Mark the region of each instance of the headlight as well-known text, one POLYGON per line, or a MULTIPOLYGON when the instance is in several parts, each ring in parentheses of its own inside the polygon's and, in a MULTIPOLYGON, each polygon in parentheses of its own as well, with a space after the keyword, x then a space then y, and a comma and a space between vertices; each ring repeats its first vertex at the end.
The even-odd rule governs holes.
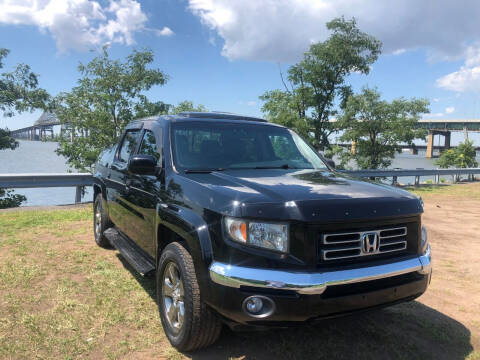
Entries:
POLYGON ((425 251, 428 243, 428 236, 426 228, 423 225, 421 228, 421 240, 422 250, 425 251))
POLYGON ((227 234, 234 240, 243 244, 278 251, 285 253, 288 252, 289 246, 289 238, 288 225, 286 224, 264 223, 249 221, 227 217, 225 217, 224 221, 227 234))

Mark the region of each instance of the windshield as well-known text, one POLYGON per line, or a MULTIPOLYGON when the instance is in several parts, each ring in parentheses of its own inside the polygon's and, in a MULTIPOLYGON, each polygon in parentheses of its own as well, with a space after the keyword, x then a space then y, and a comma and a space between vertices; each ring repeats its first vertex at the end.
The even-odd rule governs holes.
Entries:
POLYGON ((199 122, 181 122, 172 125, 173 155, 176 168, 185 170, 246 169, 279 168, 290 169, 328 169, 316 152, 295 133, 285 128, 254 124, 199 122))

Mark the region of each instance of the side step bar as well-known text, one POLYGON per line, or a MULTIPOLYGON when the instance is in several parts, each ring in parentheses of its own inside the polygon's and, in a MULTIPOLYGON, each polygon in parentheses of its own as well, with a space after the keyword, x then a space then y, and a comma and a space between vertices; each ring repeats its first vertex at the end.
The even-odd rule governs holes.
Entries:
POLYGON ((132 241, 122 234, 115 228, 109 228, 104 232, 104 236, 108 239, 113 247, 117 249, 129 264, 139 273, 143 276, 147 276, 148 275, 155 270, 155 265, 153 259, 147 254, 137 245, 132 241))

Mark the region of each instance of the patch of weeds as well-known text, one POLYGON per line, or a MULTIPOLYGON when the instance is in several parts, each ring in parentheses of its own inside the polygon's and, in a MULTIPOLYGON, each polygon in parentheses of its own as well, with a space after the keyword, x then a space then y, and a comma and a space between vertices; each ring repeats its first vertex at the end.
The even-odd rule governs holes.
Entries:
POLYGON ((18 236, 14 235, 10 235, 12 236, 1 236, 0 239, 0 247, 5 246, 13 246, 18 244, 22 241, 21 240, 18 236))
POLYGON ((61 224, 65 222, 79 221, 91 219, 92 213, 91 207, 83 207, 78 209, 71 209, 53 210, 47 211, 43 210, 33 211, 27 211, 21 210, 0 212, 0 227, 4 232, 5 235, 13 235, 18 231, 24 231, 28 229, 43 227, 48 227, 54 230, 61 224))
POLYGON ((178 352, 175 348, 171 347, 167 349, 164 354, 165 358, 169 360, 180 360, 184 358, 182 353, 178 352))
POLYGON ((30 247, 24 242, 17 244, 16 246, 11 249, 11 253, 17 256, 25 256, 32 252, 31 251, 30 247))
POLYGON ((0 269, 0 289, 5 288, 17 287, 21 287, 26 288, 30 286, 33 280, 43 274, 42 270, 40 266, 36 264, 28 264, 23 261, 17 263, 9 262, 3 265, 3 269, 0 269))
POLYGON ((468 184, 440 185, 423 185, 415 187, 413 186, 409 186, 405 187, 405 189, 415 194, 423 197, 427 196, 436 195, 443 195, 453 197, 473 199, 480 199, 480 183, 470 183, 468 184))
POLYGON ((478 351, 472 351, 474 352, 470 353, 466 359, 467 360, 480 360, 480 352, 478 351))
POLYGON ((77 264, 82 264, 89 261, 91 256, 89 252, 84 250, 76 250, 78 251, 74 251, 72 255, 73 261, 77 264))

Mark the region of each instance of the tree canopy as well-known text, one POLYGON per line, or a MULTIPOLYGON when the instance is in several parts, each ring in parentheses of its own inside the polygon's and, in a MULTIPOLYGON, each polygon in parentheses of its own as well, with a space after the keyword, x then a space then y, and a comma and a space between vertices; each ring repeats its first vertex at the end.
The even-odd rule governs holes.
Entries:
MULTIPOLYGON (((0 188, 0 209, 20 206, 21 203, 26 200, 26 197, 22 195, 13 193, 13 190, 5 189, 0 188)), ((0 129, 0 150, 9 149, 13 150, 19 146, 18 142, 13 139, 10 135, 8 130, 0 129)))
MULTIPOLYGON (((40 108, 45 108, 49 97, 48 93, 44 89, 38 88, 38 76, 32 72, 29 66, 25 64, 18 64, 13 71, 0 73, 0 110, 4 116, 11 117, 17 112, 30 111, 40 108)), ((13 190, 4 189, 0 189, 0 208, 14 207, 19 206, 22 202, 26 200, 25 196, 18 194, 13 194, 13 190)), ((0 129, 0 150, 9 149, 13 150, 18 147, 18 142, 13 139, 7 129, 0 129)), ((9 49, 0 48, 0 69, 4 68, 4 60, 9 54, 9 49)))
POLYGON ((394 157, 395 153, 402 151, 398 144, 413 144, 413 139, 424 139, 427 133, 425 129, 417 129, 415 126, 421 114, 429 112, 427 100, 413 98, 409 100, 402 98, 395 99, 390 102, 381 99, 380 93, 375 89, 364 88, 360 94, 350 96, 347 101, 343 112, 336 124, 338 128, 343 130, 341 141, 355 142, 356 153, 343 152, 343 160, 353 159, 361 169, 374 169, 388 167, 394 157))
MULTIPOLYGON (((4 116, 13 116, 15 112, 32 111, 41 108, 45 108, 47 102, 49 98, 48 94, 44 89, 38 88, 38 75, 32 72, 29 65, 23 64, 18 64, 14 70, 10 72, 5 72, 0 75, 0 111, 2 111, 4 116)), ((4 66, 3 61, 9 53, 9 49, 0 48, 0 70, 4 66)))
POLYGON ((327 27, 332 33, 328 39, 323 42, 312 44, 299 63, 289 67, 287 81, 281 76, 285 88, 265 92, 260 98, 264 103, 262 109, 268 120, 293 128, 302 135, 308 138, 313 145, 321 149, 329 148, 329 141, 328 136, 335 131, 334 125, 328 121, 338 113, 338 108, 342 108, 352 93, 350 86, 344 84, 346 76, 353 72, 364 74, 368 74, 371 66, 377 59, 381 51, 381 42, 358 29, 355 19, 346 20, 342 16, 327 23, 327 27))
MULTIPOLYGON (((45 90, 38 87, 38 75, 31 71, 29 65, 23 64, 18 64, 13 71, 0 73, 0 110, 3 114, 3 116, 10 117, 17 113, 27 111, 32 111, 40 108, 45 109, 49 96, 45 90)), ((14 149, 19 145, 14 139, 10 137, 10 132, 6 129, 4 130, 0 129, 0 150, 5 149, 14 149)), ((0 69, 4 68, 4 61, 10 52, 8 49, 0 48, 0 69)))
POLYGON ((169 110, 169 114, 173 115, 177 114, 181 112, 205 112, 208 110, 207 109, 204 105, 200 104, 196 106, 195 107, 194 103, 191 101, 186 100, 181 102, 176 106, 171 106, 169 110))
POLYGON ((10 136, 10 131, 7 129, 0 129, 0 150, 9 149, 13 150, 17 148, 19 144, 18 143, 15 139, 10 136))
POLYGON ((476 160, 476 151, 472 141, 466 139, 465 142, 461 143, 455 148, 444 151, 436 161, 435 164, 442 168, 447 168, 451 167, 460 168, 466 168, 479 166, 476 160))
POLYGON ((61 137, 57 153, 66 157, 69 164, 78 169, 84 171, 91 170, 101 151, 116 142, 118 137, 129 122, 136 118, 155 115, 167 112, 169 107, 161 101, 151 102, 144 93, 153 87, 164 85, 169 77, 159 69, 153 69, 148 66, 153 63, 154 57, 152 50, 134 51, 123 61, 111 59, 105 47, 103 54, 96 57, 87 64, 80 64, 78 68, 80 75, 77 86, 69 92, 61 93, 55 100, 55 112, 61 122, 71 127, 73 134, 73 141, 68 137, 61 137))

